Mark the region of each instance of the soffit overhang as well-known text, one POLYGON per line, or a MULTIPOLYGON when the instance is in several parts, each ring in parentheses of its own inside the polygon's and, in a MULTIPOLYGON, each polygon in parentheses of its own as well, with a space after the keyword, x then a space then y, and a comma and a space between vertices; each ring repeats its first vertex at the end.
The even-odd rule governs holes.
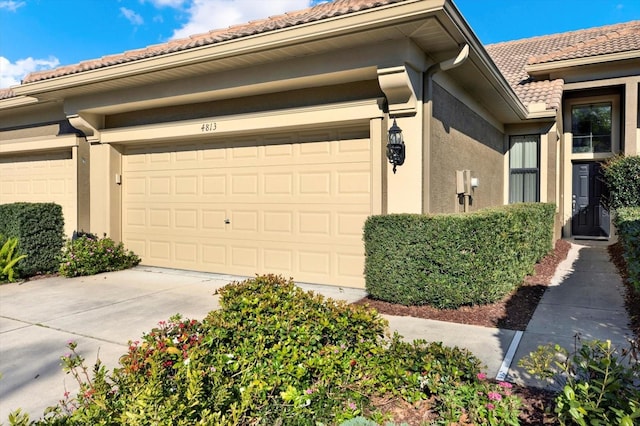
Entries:
POLYGON ((464 19, 450 0, 409 0, 269 32, 135 61, 29 83, 12 88, 16 95, 34 97, 41 101, 69 99, 76 105, 65 107, 65 111, 76 112, 82 110, 100 114, 124 112, 142 108, 236 97, 335 82, 342 83, 351 81, 375 79, 377 67, 408 64, 420 71, 425 71, 428 66, 456 55, 460 45, 467 43, 472 47, 469 59, 461 66, 448 72, 460 86, 473 96, 501 121, 506 123, 526 119, 527 112, 464 19), (152 99, 141 100, 119 97, 106 104, 92 106, 86 99, 97 94, 119 93, 124 94, 131 88, 158 88, 164 85, 191 79, 213 79, 239 70, 256 69, 278 63, 286 67, 287 62, 298 63, 307 59, 331 57, 334 52, 347 52, 364 47, 388 46, 398 42, 399 49, 383 49, 373 59, 366 55, 351 57, 349 67, 341 66, 339 57, 332 66, 326 66, 322 73, 286 75, 276 82, 250 83, 224 86, 224 82, 218 82, 215 89, 204 91, 186 88, 182 94, 177 91, 165 95, 160 89, 152 99), (407 45, 416 46, 423 54, 418 55, 407 45))

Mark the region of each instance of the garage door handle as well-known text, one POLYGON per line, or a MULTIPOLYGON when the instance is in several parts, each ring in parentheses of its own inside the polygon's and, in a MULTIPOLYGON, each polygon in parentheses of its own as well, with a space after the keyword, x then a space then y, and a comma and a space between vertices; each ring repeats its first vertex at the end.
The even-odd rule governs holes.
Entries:
POLYGON ((226 218, 224 221, 225 224, 229 224, 231 223, 230 219, 226 218))

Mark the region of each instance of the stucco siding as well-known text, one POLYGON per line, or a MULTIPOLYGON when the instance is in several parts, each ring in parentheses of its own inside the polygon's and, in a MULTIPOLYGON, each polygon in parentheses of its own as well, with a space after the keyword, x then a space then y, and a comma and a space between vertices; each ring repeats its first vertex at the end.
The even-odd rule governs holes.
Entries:
POLYGON ((373 80, 346 84, 313 88, 247 97, 214 101, 194 104, 179 105, 110 115, 105 118, 105 125, 107 129, 123 127, 193 119, 224 116, 290 108, 304 107, 321 104, 327 104, 364 99, 380 98, 384 96, 377 82, 373 80))
POLYGON ((456 170, 471 170, 471 176, 478 179, 479 185, 472 191, 470 211, 503 204, 504 168, 504 134, 497 129, 440 86, 434 82, 433 87, 433 110, 430 136, 431 140, 428 158, 430 173, 430 213, 450 213, 462 211, 456 191, 456 170))

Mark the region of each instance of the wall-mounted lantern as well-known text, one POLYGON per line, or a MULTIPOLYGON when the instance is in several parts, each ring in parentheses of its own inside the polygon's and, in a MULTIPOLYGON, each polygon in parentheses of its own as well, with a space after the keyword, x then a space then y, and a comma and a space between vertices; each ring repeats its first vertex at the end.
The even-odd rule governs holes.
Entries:
POLYGON ((393 164, 393 173, 396 174, 396 167, 402 165, 405 159, 405 145, 403 139, 402 130, 398 127, 395 118, 393 124, 388 132, 387 157, 390 163, 393 164))

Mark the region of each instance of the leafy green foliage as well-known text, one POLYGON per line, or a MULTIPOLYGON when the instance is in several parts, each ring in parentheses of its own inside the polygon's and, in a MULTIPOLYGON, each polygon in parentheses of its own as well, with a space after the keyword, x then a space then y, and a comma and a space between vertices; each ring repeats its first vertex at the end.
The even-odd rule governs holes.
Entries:
POLYGON ((29 256, 15 266, 15 274, 21 277, 27 277, 42 273, 49 273, 57 271, 60 251, 64 244, 64 222, 61 206, 53 203, 15 203, 0 205, 0 233, 12 237, 18 238, 17 254, 29 256))
POLYGON ((6 239, 0 234, 0 283, 5 282, 14 282, 14 267, 18 262, 28 256, 25 255, 17 255, 16 250, 15 250, 18 243, 18 238, 12 238, 6 239))
POLYGON ((463 305, 486 304, 499 300, 519 285, 527 274, 532 272, 535 264, 552 249, 555 208, 552 204, 531 203, 511 205, 463 215, 425 215, 397 214, 370 217, 365 224, 364 233, 366 261, 365 266, 366 288, 372 298, 408 305, 420 305, 427 304, 440 308, 454 308, 463 305))
POLYGON ((619 208, 615 217, 615 223, 618 234, 618 238, 624 250, 624 258, 626 263, 629 280, 638 292, 640 292, 640 207, 619 208))
POLYGON ((609 190, 609 207, 616 210, 625 207, 640 207, 640 156, 616 156, 605 163, 603 169, 603 173, 605 181, 609 190))
POLYGON ((619 351, 612 347, 611 341, 586 341, 572 354, 557 345, 553 346, 549 345, 539 347, 537 351, 522 359, 518 364, 530 373, 544 379, 554 379, 562 388, 556 397, 555 412, 561 425, 614 425, 632 426, 640 420, 640 367, 637 343, 630 341, 630 348, 619 351))
POLYGON ((441 411, 442 415, 439 424, 447 425, 454 424, 464 415, 470 424, 495 426, 502 425, 511 425, 516 426, 520 424, 518 419, 519 409, 521 402, 519 398, 512 393, 512 385, 506 381, 497 383, 489 381, 484 373, 478 373, 477 380, 460 383, 456 387, 451 387, 439 397, 442 405, 441 411))
POLYGON ((68 241, 62 253, 59 269, 60 274, 66 277, 71 277, 97 274, 97 273, 127 269, 139 264, 140 259, 136 254, 131 251, 127 251, 122 243, 115 243, 112 239, 105 237, 100 239, 90 234, 84 234, 79 237, 68 241))
MULTIPOLYGON (((479 361, 467 351, 422 341, 404 342, 397 334, 390 338, 385 336, 387 324, 375 311, 324 298, 296 287, 292 281, 270 275, 231 284, 219 290, 221 309, 210 313, 202 322, 175 316, 147 333, 139 342, 131 342, 128 352, 120 358, 120 367, 109 375, 98 361, 91 375, 78 353, 74 342, 69 342, 70 353, 61 358, 64 369, 80 382, 80 391, 74 397, 68 394, 35 425, 75 425, 98 424, 123 425, 308 425, 371 424, 366 418, 374 418, 381 423, 391 419, 372 404, 376 398, 401 398, 410 402, 425 400, 435 392, 441 393, 472 384, 481 392, 489 389, 478 384, 479 361)), ((516 400, 508 411, 488 412, 484 399, 477 397, 468 404, 485 404, 485 408, 468 405, 460 409, 461 415, 472 415, 477 424, 491 424, 489 418, 507 419, 517 415, 516 400)), ((449 406, 445 396, 434 408, 439 411, 449 406)))

